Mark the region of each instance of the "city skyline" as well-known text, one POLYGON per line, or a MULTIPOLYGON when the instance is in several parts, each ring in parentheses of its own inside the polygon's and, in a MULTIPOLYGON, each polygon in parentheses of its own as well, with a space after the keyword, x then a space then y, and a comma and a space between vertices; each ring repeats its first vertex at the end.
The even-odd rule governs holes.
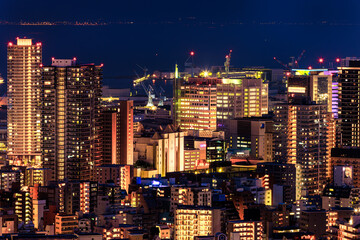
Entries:
POLYGON ((118 240, 335 240, 360 239, 360 47, 356 44, 359 37, 360 17, 357 13, 360 3, 353 0, 335 1, 244 0, 219 2, 214 0, 184 1, 146 0, 123 1, 65 0, 60 2, 16 0, 0 2, 0 239, 9 240, 118 240))

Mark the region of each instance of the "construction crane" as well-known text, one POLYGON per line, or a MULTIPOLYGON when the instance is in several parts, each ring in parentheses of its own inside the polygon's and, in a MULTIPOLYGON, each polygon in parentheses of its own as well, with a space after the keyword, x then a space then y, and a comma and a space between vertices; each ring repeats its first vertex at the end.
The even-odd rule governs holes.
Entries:
POLYGON ((305 50, 303 50, 299 56, 295 59, 295 57, 290 57, 291 60, 292 61, 287 64, 284 63, 275 57, 274 58, 275 62, 276 61, 286 69, 289 70, 296 68, 299 68, 299 63, 303 56, 305 52, 305 50))
POLYGON ((147 74, 148 70, 146 67, 141 67, 140 65, 136 64, 139 68, 143 70, 144 74, 143 73, 143 77, 139 77, 139 76, 135 71, 135 75, 136 74, 138 78, 134 80, 133 79, 133 83, 134 87, 138 85, 142 82, 148 80, 150 78, 150 74, 147 74))
POLYGON ((224 63, 225 68, 226 76, 228 76, 229 72, 230 63, 231 59, 232 50, 230 50, 228 55, 226 55, 226 61, 224 63))

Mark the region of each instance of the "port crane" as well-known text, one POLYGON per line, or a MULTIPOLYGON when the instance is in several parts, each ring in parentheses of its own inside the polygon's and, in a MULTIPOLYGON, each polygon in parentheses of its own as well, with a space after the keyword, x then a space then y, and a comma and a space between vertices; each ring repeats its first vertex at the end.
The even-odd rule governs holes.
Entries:
POLYGON ((166 101, 165 91, 160 85, 159 98, 160 99, 158 105, 159 106, 164 106, 164 101, 166 101))
POLYGON ((135 71, 135 75, 136 74, 138 78, 133 81, 133 83, 134 87, 137 86, 144 81, 148 80, 149 78, 150 80, 150 74, 147 74, 148 70, 146 67, 141 67, 140 65, 136 64, 139 68, 143 70, 144 74, 143 73, 143 77, 140 77, 135 71))
POLYGON ((290 57, 291 61, 287 64, 284 63, 277 58, 275 56, 274 59, 276 61, 281 65, 287 70, 290 70, 295 68, 299 68, 299 63, 301 60, 305 52, 305 50, 303 50, 299 56, 295 59, 295 57, 290 57))
POLYGON ((141 82, 141 85, 146 93, 148 97, 148 101, 146 107, 152 108, 155 107, 153 103, 153 99, 155 98, 154 90, 150 84, 147 88, 144 83, 145 82, 141 82))

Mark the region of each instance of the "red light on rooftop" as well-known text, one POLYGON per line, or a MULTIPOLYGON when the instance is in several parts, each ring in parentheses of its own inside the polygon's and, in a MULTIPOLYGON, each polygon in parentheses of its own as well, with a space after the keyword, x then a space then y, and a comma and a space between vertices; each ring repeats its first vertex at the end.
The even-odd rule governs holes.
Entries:
POLYGON ((232 50, 230 50, 230 53, 232 53, 232 50))
POLYGON ((286 76, 290 76, 291 74, 292 73, 288 72, 287 71, 286 76))
POLYGON ((192 51, 190 53, 191 56, 194 56, 195 53, 192 51))
POLYGON ((55 59, 54 57, 51 58, 53 62, 55 59))
POLYGON ((341 61, 340 58, 336 58, 336 62, 339 63, 341 61))
POLYGON ((39 46, 42 46, 42 43, 40 42, 35 45, 39 46))
POLYGON ((100 67, 103 67, 104 65, 105 64, 100 64, 100 67))
POLYGON ((13 44, 14 43, 10 42, 9 41, 8 46, 13 46, 13 44))
POLYGON ((78 59, 75 57, 74 56, 73 61, 76 61, 78 59))
POLYGON ((43 66, 43 64, 40 64, 41 69, 43 66))
POLYGON ((310 70, 313 68, 310 66, 307 68, 310 70))
POLYGON ((324 59, 323 58, 319 58, 318 62, 319 60, 319 63, 323 63, 324 61, 324 59))

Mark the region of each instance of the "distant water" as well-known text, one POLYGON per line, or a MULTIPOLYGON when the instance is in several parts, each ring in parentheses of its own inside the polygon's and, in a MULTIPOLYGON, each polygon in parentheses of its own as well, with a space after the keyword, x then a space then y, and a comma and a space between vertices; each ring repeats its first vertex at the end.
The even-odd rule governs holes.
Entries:
POLYGON ((195 50, 195 63, 204 67, 208 67, 212 65, 223 65, 225 55, 231 49, 233 50, 231 65, 238 66, 253 66, 280 67, 272 58, 276 56, 285 62, 292 56, 297 56, 304 48, 306 52, 300 65, 316 67, 316 59, 321 56, 326 61, 345 56, 360 56, 360 46, 358 42, 360 35, 360 28, 356 26, 339 26, 317 25, 304 26, 294 25, 233 25, 221 27, 172 25, 135 25, 83 26, 0 26, 0 73, 6 78, 6 46, 9 41, 15 41, 16 36, 32 38, 43 43, 43 64, 49 64, 51 57, 62 58, 68 58, 77 57, 80 63, 104 63, 104 82, 112 87, 128 87, 136 71, 140 76, 144 72, 136 65, 145 66, 151 71, 158 70, 173 71, 175 63, 182 67, 191 50, 195 50))

